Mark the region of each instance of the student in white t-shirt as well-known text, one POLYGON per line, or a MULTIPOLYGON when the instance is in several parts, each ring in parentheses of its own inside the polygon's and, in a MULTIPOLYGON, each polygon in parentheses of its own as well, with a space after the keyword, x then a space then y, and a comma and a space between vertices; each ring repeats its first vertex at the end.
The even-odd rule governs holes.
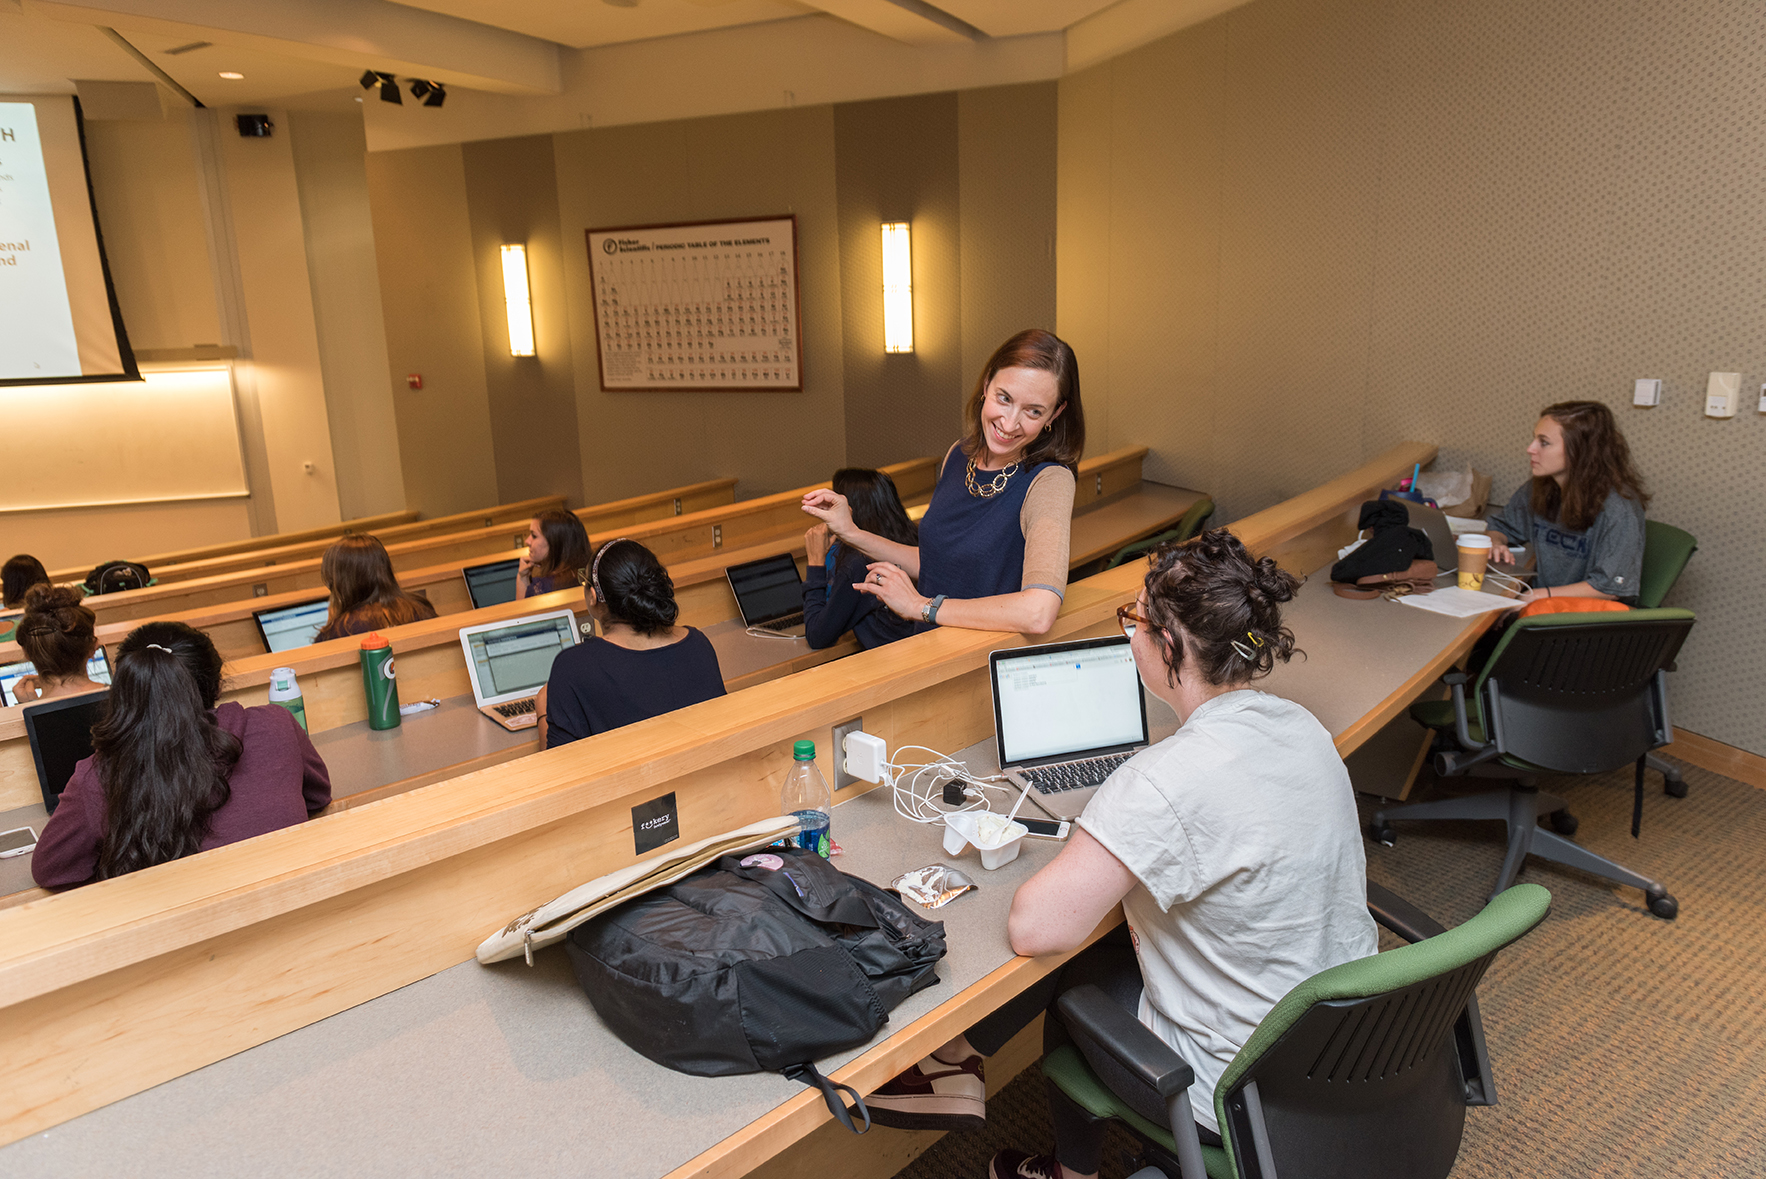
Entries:
MULTIPOLYGON (((1297 983, 1323 969, 1377 952, 1377 933, 1366 907, 1365 859, 1350 782, 1328 732, 1298 704, 1250 689, 1250 683, 1292 655, 1295 638, 1281 623, 1280 604, 1290 599, 1298 583, 1268 559, 1257 561, 1223 528, 1157 553, 1136 604, 1119 612, 1145 686, 1177 711, 1179 732, 1128 761, 1095 794, 1063 851, 1016 892, 1009 920, 1010 943, 1022 955, 1071 951, 1120 903, 1133 947, 1103 941, 1065 966, 1058 979, 1030 992, 934 1055, 946 1061, 996 1049, 1064 989, 1087 982, 1100 985, 1179 1052, 1197 1075, 1190 1099, 1205 1141, 1219 1142, 1211 1094, 1226 1067, 1270 1008, 1297 983)), ((1096 1173, 1103 1129, 1057 1119, 1055 1156, 1004 1150, 990 1164, 991 1179, 1083 1179, 1096 1173)), ((1091 1065, 1145 1116, 1164 1126, 1164 1104, 1100 1058, 1091 1065)), ((1045 1025, 1057 1044, 1066 1038, 1052 1013, 1045 1025)))

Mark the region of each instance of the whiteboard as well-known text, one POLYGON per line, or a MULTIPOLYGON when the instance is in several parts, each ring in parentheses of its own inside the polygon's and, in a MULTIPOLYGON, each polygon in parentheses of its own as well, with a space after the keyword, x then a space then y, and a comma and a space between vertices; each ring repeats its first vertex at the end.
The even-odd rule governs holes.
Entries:
POLYGON ((249 496, 231 372, 226 366, 144 374, 144 381, 0 387, 0 437, 5 439, 6 462, 0 468, 0 511, 20 511, 249 496))

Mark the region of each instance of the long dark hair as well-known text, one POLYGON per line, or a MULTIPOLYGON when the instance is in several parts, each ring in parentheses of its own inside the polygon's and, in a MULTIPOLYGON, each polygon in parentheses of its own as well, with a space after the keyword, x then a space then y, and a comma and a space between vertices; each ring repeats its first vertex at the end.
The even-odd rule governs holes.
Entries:
POLYGON ((569 570, 568 584, 575 585, 590 562, 590 541, 582 522, 574 513, 561 509, 550 509, 533 517, 534 523, 545 540, 549 554, 543 565, 536 566, 532 572, 537 576, 553 578, 565 570, 569 570))
POLYGON ((321 562, 321 577, 330 592, 330 615, 318 638, 340 637, 339 622, 350 614, 378 629, 433 617, 435 612, 428 602, 400 587, 384 544, 374 535, 357 533, 343 536, 326 549, 321 562))
POLYGON ((0 604, 9 609, 23 602, 28 590, 36 585, 50 580, 45 568, 38 559, 27 554, 18 554, 7 560, 0 570, 0 604))
POLYGON ((40 583, 31 587, 25 597, 26 608, 13 636, 40 675, 58 679, 82 674, 97 645, 94 612, 82 604, 82 595, 75 589, 40 583))
POLYGON ((1162 546, 1154 553, 1144 584, 1149 617, 1158 629, 1152 636, 1161 648, 1173 683, 1185 669, 1185 653, 1177 639, 1187 633, 1194 668, 1211 686, 1245 683, 1270 673, 1276 662, 1287 662, 1296 649, 1293 633, 1282 624, 1280 604, 1291 600, 1300 582, 1267 557, 1254 561, 1245 546, 1225 528, 1215 528, 1187 542, 1162 546))
POLYGON ((612 621, 625 624, 645 635, 657 634, 672 627, 678 616, 674 585, 666 569, 651 551, 637 542, 624 537, 602 544, 591 567, 591 586, 612 621))
POLYGON ((1033 439, 1021 461, 1025 470, 1044 462, 1056 462, 1074 469, 1084 453, 1085 431, 1077 358, 1072 348, 1052 333, 1042 329, 1029 329, 1019 332, 1002 344, 988 361, 964 409, 961 449, 966 457, 979 461, 987 452, 982 435, 981 408, 990 382, 999 371, 1016 366, 1050 372, 1056 380, 1057 407, 1064 406, 1046 430, 1033 439))
POLYGON ((1535 477, 1531 484, 1531 510, 1536 517, 1554 522, 1571 532, 1586 531, 1599 515, 1609 494, 1615 491, 1645 507, 1650 499, 1634 466, 1629 448, 1608 405, 1593 401, 1565 401, 1548 406, 1540 413, 1561 425, 1568 473, 1562 488, 1554 477, 1535 477))
POLYGON ((883 472, 866 468, 842 468, 835 472, 831 481, 833 490, 847 499, 856 526, 862 530, 910 547, 918 545, 918 527, 908 516, 892 478, 883 472))
POLYGON ((210 830, 211 815, 230 799, 228 779, 242 752, 239 740, 217 726, 213 713, 221 687, 222 659, 209 636, 181 622, 149 622, 131 632, 118 648, 118 662, 105 716, 92 730, 94 760, 106 801, 106 825, 98 857, 97 878, 112 878, 197 852, 210 830))

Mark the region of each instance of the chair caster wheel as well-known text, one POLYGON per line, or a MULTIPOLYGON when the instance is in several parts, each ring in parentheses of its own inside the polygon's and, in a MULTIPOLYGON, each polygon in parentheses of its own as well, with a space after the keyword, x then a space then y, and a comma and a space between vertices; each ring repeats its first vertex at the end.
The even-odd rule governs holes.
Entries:
POLYGON ((1563 809, 1552 813, 1549 817, 1550 825, 1555 832, 1566 837, 1574 835, 1579 826, 1579 819, 1567 810, 1563 809))
POLYGON ((1669 796, 1677 798, 1684 798, 1688 796, 1688 784, 1682 779, 1665 779, 1663 786, 1664 793, 1669 796))
POLYGON ((1655 915, 1665 920, 1674 920, 1678 913, 1678 904, 1675 898, 1663 891, 1660 895, 1647 897, 1649 910, 1655 915))
POLYGON ((1369 823, 1368 834, 1371 839, 1387 847, 1395 846, 1396 836, 1395 829, 1387 823, 1376 821, 1369 823))

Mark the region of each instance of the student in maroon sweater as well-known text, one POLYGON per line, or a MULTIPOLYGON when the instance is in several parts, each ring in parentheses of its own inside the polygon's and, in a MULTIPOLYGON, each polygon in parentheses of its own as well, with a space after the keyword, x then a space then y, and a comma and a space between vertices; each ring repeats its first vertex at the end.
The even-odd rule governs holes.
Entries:
POLYGON ((274 705, 247 708, 231 702, 217 706, 223 662, 208 635, 178 622, 151 622, 136 629, 121 643, 107 714, 92 730, 94 754, 78 764, 33 853, 32 876, 44 888, 66 888, 120 875, 299 823, 329 804, 331 789, 326 766, 291 713, 274 705))

